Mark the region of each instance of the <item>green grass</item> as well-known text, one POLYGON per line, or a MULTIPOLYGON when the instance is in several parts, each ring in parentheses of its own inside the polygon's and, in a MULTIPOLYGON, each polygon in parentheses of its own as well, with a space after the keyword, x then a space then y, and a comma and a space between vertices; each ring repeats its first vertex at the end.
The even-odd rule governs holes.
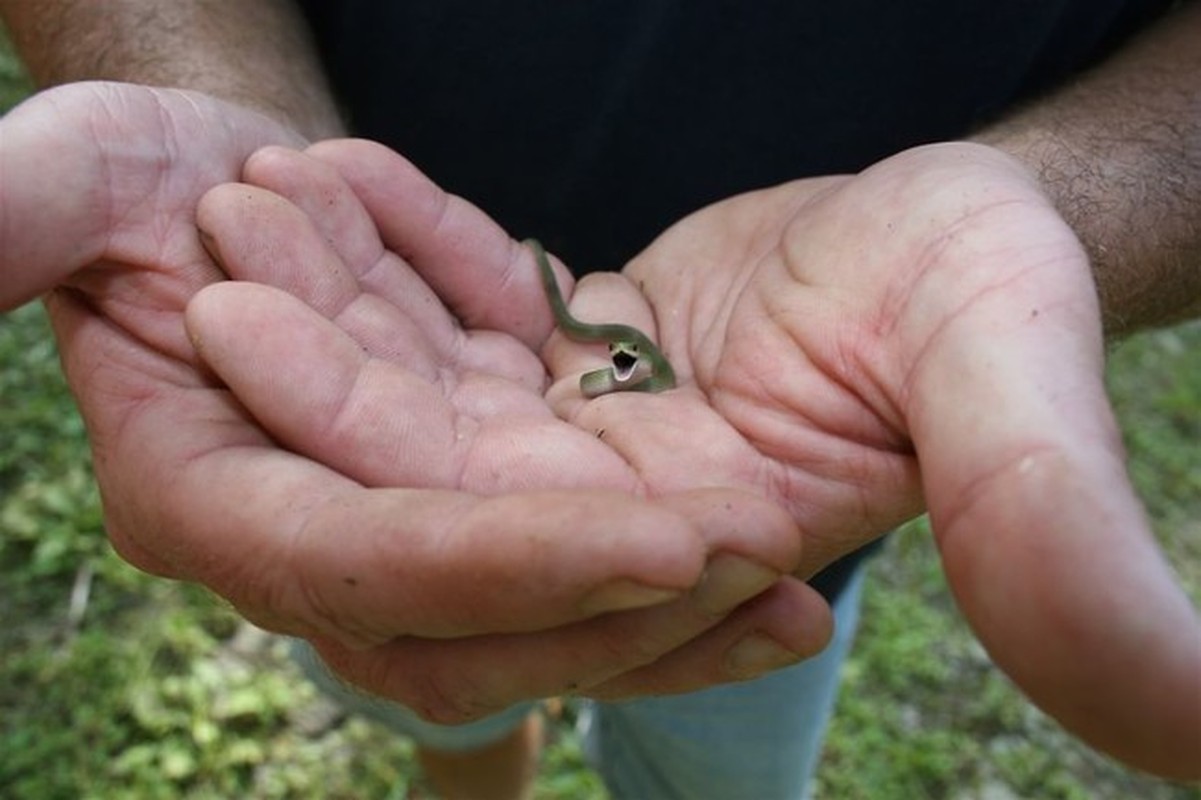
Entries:
MULTIPOLYGON (((278 641, 244 625, 224 604, 199 588, 144 576, 121 562, 106 545, 84 434, 61 376, 42 309, 31 306, 0 318, 0 713, 0 797, 24 800, 83 798, 403 798, 424 796, 410 746, 367 722, 339 717, 295 672, 278 641)), ((1031 707, 991 664, 958 615, 947 591, 928 533, 919 522, 894 538, 873 567, 860 636, 849 666, 818 782, 821 800, 941 798, 1136 798, 1198 800, 1201 791, 1139 776, 1088 750, 1031 707)), ((1112 354, 1110 386, 1130 447, 1132 472, 1155 523, 1160 540, 1196 600, 1201 596, 1201 329, 1195 325, 1137 337, 1112 354)), ((543 800, 601 800, 605 792, 583 763, 569 708, 555 724, 537 796, 543 800)), ((0 102, 11 103, 26 91, 12 58, 0 47, 0 102)))

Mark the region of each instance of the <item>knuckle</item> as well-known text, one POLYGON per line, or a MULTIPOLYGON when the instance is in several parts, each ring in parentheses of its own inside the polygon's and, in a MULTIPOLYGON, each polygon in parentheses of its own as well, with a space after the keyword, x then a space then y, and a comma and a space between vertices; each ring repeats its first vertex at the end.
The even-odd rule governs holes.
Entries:
POLYGON ((613 667, 625 669, 641 666, 654 662, 662 656, 667 648, 657 639, 637 631, 632 632, 620 625, 611 630, 600 631, 593 641, 600 650, 601 663, 605 663, 613 667))
POLYGON ((476 721, 500 710, 504 706, 486 698, 486 693, 467 675, 460 670, 430 669, 409 671, 410 684, 406 693, 408 697, 406 704, 426 722, 444 725, 457 725, 476 721))

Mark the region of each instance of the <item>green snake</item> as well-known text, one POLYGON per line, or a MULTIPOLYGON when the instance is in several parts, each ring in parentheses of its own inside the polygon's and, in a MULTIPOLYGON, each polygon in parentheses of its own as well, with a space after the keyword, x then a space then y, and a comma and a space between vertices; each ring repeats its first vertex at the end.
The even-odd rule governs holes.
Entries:
POLYGON ((524 242, 534 252, 539 268, 544 289, 558 328, 571 340, 581 343, 607 343, 612 362, 612 366, 584 373, 580 379, 580 389, 585 398, 593 398, 620 391, 656 392, 672 388, 676 385, 675 373, 670 363, 655 344, 641 331, 631 326, 614 323, 585 323, 572 316, 568 310, 546 253, 540 242, 535 239, 528 239, 524 242))

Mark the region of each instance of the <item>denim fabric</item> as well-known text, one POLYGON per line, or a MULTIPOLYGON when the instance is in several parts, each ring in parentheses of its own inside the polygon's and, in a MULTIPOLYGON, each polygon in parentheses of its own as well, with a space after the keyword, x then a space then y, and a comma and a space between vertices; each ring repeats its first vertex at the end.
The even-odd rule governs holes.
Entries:
POLYGON ((854 637, 865 573, 859 569, 834 605, 835 635, 830 645, 817 657, 748 682, 724 685, 697 693, 593 705, 586 733, 589 756, 616 800, 802 800, 809 796, 809 786, 819 760, 824 734, 836 700, 841 669, 854 637))

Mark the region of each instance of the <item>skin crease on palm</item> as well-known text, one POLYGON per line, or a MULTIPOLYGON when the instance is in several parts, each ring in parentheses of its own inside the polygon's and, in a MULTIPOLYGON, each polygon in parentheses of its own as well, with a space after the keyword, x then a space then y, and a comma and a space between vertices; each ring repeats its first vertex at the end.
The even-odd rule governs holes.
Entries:
POLYGON ((4 163, 10 185, 53 185, 54 196, 4 197, 5 263, 36 264, 3 288, 6 307, 74 276, 50 301, 67 371, 88 422, 114 540, 134 562, 159 572, 205 582, 273 629, 310 634, 341 673, 442 719, 468 718, 514 699, 582 687, 601 697, 687 689, 730 678, 713 665, 740 635, 765 629, 800 654, 815 652, 829 632, 823 604, 786 570, 803 577, 928 506, 953 590, 982 642, 1031 697, 1088 742, 1146 768, 1177 775, 1199 744, 1201 637, 1196 615, 1159 556, 1122 467, 1120 448, 1100 380, 1101 336, 1088 267, 1078 244, 1019 165, 989 148, 950 144, 903 153, 859 175, 805 180, 732 199, 678 222, 619 274, 562 282, 577 317, 625 322, 649 333, 675 365, 680 388, 657 395, 579 397, 578 374, 604 364, 605 353, 556 336, 530 254, 466 203, 443 195, 394 154, 362 142, 324 142, 305 158, 278 148, 258 153, 234 185, 242 159, 264 143, 298 144, 266 121, 178 93, 72 87, 3 121, 6 144, 37 136, 57 145, 47 163, 4 163), (688 590, 713 552, 742 554, 766 569, 764 592, 719 623, 682 599, 599 617, 563 602, 593 574, 628 574, 669 594, 688 590), (169 154, 143 168, 127 127, 115 132, 100 160, 60 117, 89 90, 107 107, 144 112, 158 136, 166 119, 193 172, 157 181, 169 154), (525 605, 492 609, 446 592, 447 576, 417 570, 469 552, 493 585, 533 588, 489 595, 525 605), (211 161, 186 138, 198 120, 230 135, 211 161), (191 211, 203 196, 196 218, 229 274, 265 285, 225 282, 196 238, 191 211), (133 179, 96 196, 94 163, 124 167, 133 179), (501 619, 519 619, 539 631, 499 629, 501 619), (411 674, 438 675, 438 686, 415 686, 411 674), (288 531, 284 538, 234 536, 260 530, 288 531), (633 640, 631 661, 613 655, 633 640))
MULTIPOLYGON (((680 376, 680 389, 649 396, 579 397, 577 375, 600 364, 605 354, 551 332, 553 320, 541 319, 542 353, 555 379, 546 396, 557 414, 589 434, 580 451, 590 464, 619 456, 638 492, 652 495, 704 486, 735 486, 762 493, 787 508, 806 534, 801 577, 920 511, 926 498, 957 599, 991 653, 1038 703, 1097 746, 1132 756, 1124 733, 1114 736, 1111 714, 1143 732, 1136 757, 1171 760, 1192 746, 1197 731, 1195 666, 1201 661, 1196 615, 1160 557, 1122 469, 1120 446, 1101 382, 1102 346, 1095 297, 1081 247, 1021 167, 995 151, 974 145, 944 145, 906 152, 857 176, 805 180, 731 199, 676 224, 619 275, 593 275, 576 285, 571 308, 579 318, 614 320, 652 331, 680 376), (1139 667, 1152 651, 1161 669, 1153 679, 1139 680, 1139 667), (1127 693, 1117 699, 1105 688, 1120 680, 1127 693)), ((339 170, 389 239, 390 190, 379 177, 412 169, 376 146, 353 142, 319 145, 312 154, 339 170)), ((470 330, 495 313, 464 273, 423 274, 470 330)), ((274 151, 248 170, 249 180, 311 204, 296 192, 297 157, 274 151)), ((537 276, 529 254, 510 243, 504 277, 535 293, 537 276)), ((470 213, 451 199, 439 212, 450 230, 470 213)), ((251 309, 283 300, 259 297, 251 309)))

